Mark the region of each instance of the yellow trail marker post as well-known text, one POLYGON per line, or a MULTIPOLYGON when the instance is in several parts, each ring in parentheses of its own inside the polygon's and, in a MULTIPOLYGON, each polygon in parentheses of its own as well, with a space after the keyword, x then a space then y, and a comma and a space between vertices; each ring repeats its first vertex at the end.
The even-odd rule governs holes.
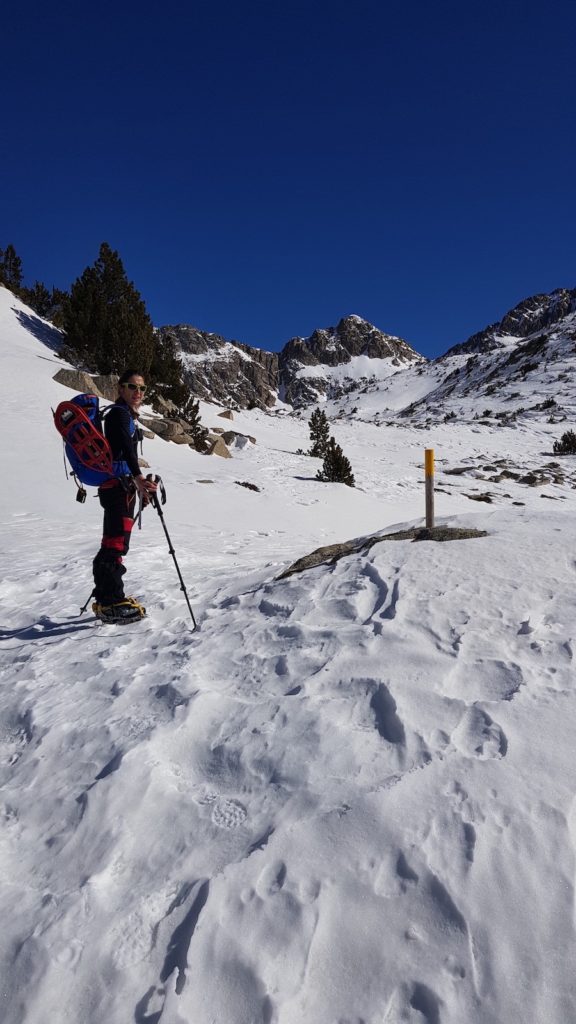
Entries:
POLYGON ((434 526, 434 449, 425 449, 425 500, 426 528, 432 529, 434 526))

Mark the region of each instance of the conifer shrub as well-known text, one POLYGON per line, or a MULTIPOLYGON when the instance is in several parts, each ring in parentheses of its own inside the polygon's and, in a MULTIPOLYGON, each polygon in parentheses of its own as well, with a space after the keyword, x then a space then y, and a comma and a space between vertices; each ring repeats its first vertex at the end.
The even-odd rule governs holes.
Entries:
POLYGON ((207 440, 209 432, 207 428, 203 426, 200 419, 199 402, 191 393, 180 409, 180 415, 186 421, 189 426, 189 432, 192 437, 195 450, 202 452, 207 451, 207 440))
POLYGON ((564 433, 559 441, 554 442, 553 449, 554 454, 576 454, 576 434, 572 429, 564 433))
POLYGON ((343 483, 351 487, 355 487, 355 480, 349 460, 344 454, 342 448, 337 443, 334 437, 331 436, 328 441, 324 457, 322 469, 317 472, 316 479, 325 482, 334 482, 343 483))
POLYGON ((260 488, 256 485, 248 481, 239 481, 235 481, 236 484, 252 491, 260 493, 260 488))

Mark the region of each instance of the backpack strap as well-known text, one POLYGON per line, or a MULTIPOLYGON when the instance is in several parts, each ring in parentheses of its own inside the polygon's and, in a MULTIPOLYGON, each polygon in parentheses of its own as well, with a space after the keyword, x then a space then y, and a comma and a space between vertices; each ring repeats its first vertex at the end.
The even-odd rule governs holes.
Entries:
POLYGON ((70 478, 68 472, 66 456, 66 443, 63 436, 62 440, 62 444, 63 462, 65 471, 65 475, 67 480, 70 478))

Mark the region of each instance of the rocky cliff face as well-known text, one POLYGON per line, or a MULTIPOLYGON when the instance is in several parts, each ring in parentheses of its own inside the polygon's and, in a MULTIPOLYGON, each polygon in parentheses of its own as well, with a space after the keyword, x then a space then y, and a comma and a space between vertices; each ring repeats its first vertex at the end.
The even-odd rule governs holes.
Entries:
MULTIPOLYGON (((336 327, 315 330, 308 339, 296 338, 289 341, 280 354, 279 359, 281 393, 284 400, 297 408, 302 408, 324 397, 334 398, 359 382, 356 367, 348 378, 345 371, 346 364, 351 364, 355 357, 363 356, 369 359, 388 360, 392 371, 424 360, 406 341, 385 333, 358 316, 352 315, 342 319, 336 327), (335 376, 330 370, 337 367, 344 367, 344 371, 335 376)), ((366 377, 370 377, 370 370, 366 365, 366 377)))
POLYGON ((576 310, 576 289, 558 289, 549 294, 541 294, 525 299, 505 315, 502 320, 475 334, 465 342, 452 347, 442 358, 460 354, 486 353, 503 346, 502 336, 526 338, 538 331, 547 329, 576 310))
POLYGON ((185 380, 194 395, 199 398, 237 408, 259 407, 264 409, 275 405, 278 389, 278 355, 234 341, 228 341, 219 335, 203 331, 189 325, 159 327, 160 333, 174 337, 180 350, 185 380))
POLYGON ((356 356, 366 357, 365 370, 367 380, 372 376, 368 360, 387 360, 390 372, 423 360, 403 339, 386 334, 358 316, 347 316, 334 327, 315 330, 309 338, 292 338, 279 355, 209 333, 189 325, 164 326, 159 329, 162 334, 174 336, 180 350, 185 380, 196 397, 240 408, 254 407, 269 408, 275 404, 278 394, 288 403, 301 408, 316 402, 323 397, 344 394, 349 386, 358 384, 358 372, 347 378, 345 370, 335 375, 332 371, 351 363, 356 356))

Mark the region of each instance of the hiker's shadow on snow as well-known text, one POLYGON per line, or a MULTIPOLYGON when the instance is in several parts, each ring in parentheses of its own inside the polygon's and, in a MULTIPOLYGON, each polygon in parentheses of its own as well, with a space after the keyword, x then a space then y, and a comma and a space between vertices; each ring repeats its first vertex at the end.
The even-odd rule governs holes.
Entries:
POLYGON ((14 640, 30 642, 31 641, 42 640, 71 635, 93 629, 93 622, 88 620, 80 621, 75 617, 66 621, 55 621, 43 615, 38 621, 26 626, 13 629, 0 629, 0 641, 13 639, 14 640))
POLYGON ((60 331, 46 323, 37 316, 29 314, 21 310, 15 309, 16 317, 25 329, 54 352, 58 352, 62 348, 63 342, 63 338, 60 331))

